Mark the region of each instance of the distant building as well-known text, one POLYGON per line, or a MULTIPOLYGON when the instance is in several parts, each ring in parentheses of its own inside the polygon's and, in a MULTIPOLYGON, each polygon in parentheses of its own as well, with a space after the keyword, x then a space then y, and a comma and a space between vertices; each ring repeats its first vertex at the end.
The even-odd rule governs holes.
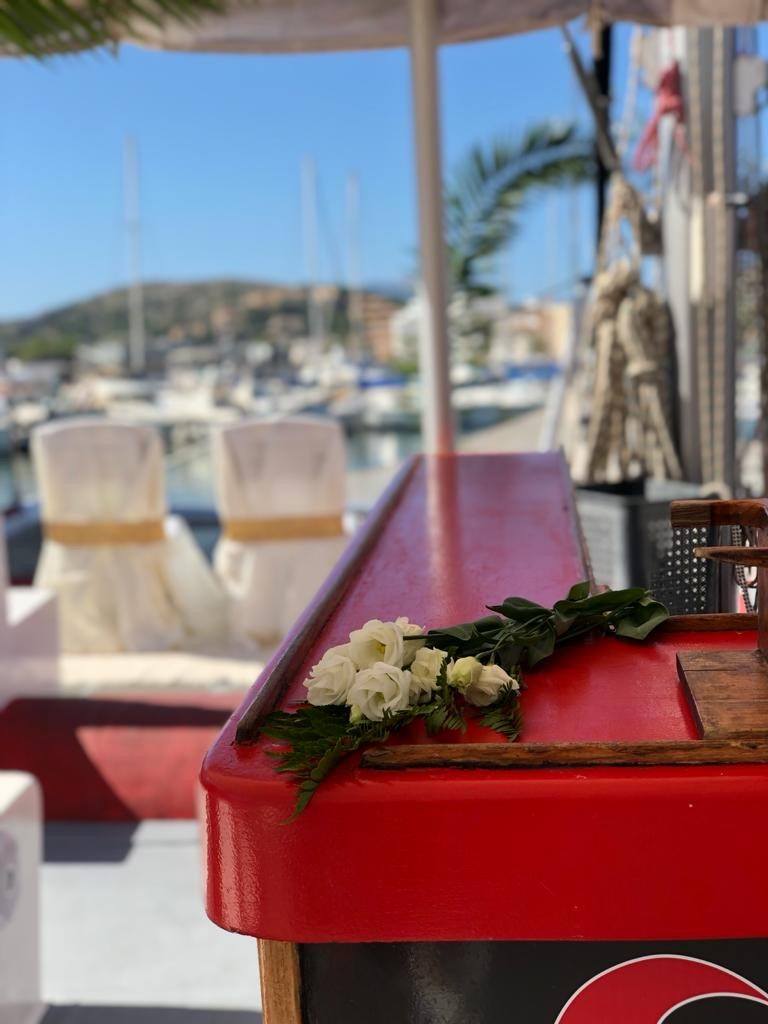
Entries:
POLYGON ((564 360, 572 325, 573 310, 569 302, 530 302, 509 308, 495 320, 488 355, 490 363, 520 362, 538 356, 560 363, 564 360))
POLYGON ((422 301, 420 296, 416 295, 406 302, 403 306, 393 313, 390 319, 390 338, 391 360, 406 364, 414 364, 418 361, 419 351, 419 334, 422 311, 422 301))
POLYGON ((361 297, 362 333, 365 347, 373 356, 376 361, 382 363, 389 363, 393 357, 393 342, 392 321, 393 317, 400 308, 400 304, 384 296, 371 292, 364 292, 361 297))
MULTIPOLYGON (((491 365, 526 362, 536 358, 544 358, 558 362, 563 361, 571 328, 572 309, 568 302, 532 302, 510 307, 502 296, 497 294, 467 301, 464 296, 455 296, 449 307, 449 327, 453 359, 458 362, 474 362, 481 360, 491 365)), ((415 363, 418 359, 418 338, 423 306, 421 297, 417 295, 390 316, 391 359, 405 363, 415 363)))
POLYGON ((302 290, 294 286, 264 285, 249 290, 243 294, 240 300, 241 308, 255 311, 275 308, 286 302, 296 301, 302 294, 302 290))
POLYGON ((125 367, 126 349, 124 340, 119 338, 104 338, 90 344, 79 344, 76 353, 76 366, 78 374, 93 371, 109 375, 118 375, 124 372, 125 367))

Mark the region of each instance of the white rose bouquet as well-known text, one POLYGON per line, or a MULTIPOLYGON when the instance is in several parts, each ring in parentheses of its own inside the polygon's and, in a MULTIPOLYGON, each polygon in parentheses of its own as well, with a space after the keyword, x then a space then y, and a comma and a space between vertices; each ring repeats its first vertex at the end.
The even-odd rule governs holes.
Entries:
POLYGON ((300 782, 294 817, 306 807, 320 784, 340 760, 366 744, 385 741, 392 732, 420 719, 429 735, 446 730, 465 731, 467 710, 474 709, 481 722, 512 741, 518 738, 521 726, 520 701, 521 671, 549 656, 560 642, 588 633, 601 632, 642 641, 668 614, 666 609, 641 588, 592 594, 587 581, 573 586, 566 597, 550 609, 518 597, 488 608, 493 614, 468 623, 429 631, 401 616, 393 621, 370 620, 349 635, 348 643, 328 649, 304 682, 308 700, 294 712, 276 711, 269 715, 260 732, 287 745, 273 752, 279 761, 279 770, 292 773, 300 782))

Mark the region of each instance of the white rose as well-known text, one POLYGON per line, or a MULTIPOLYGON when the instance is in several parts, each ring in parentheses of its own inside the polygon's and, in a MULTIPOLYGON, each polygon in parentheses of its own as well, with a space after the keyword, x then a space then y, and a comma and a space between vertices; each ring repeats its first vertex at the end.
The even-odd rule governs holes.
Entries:
POLYGON ((418 651, 410 667, 411 675, 411 683, 410 696, 412 704, 427 702, 437 687, 437 682, 443 662, 447 656, 447 653, 438 649, 425 647, 418 651))
POLYGON ((336 656, 341 656, 348 659, 351 659, 350 652, 350 645, 348 643, 329 648, 323 655, 317 665, 322 665, 330 659, 336 656))
POLYGON ((464 698, 468 703, 481 707, 488 706, 498 699, 501 689, 506 686, 511 685, 513 689, 519 689, 518 680, 513 680, 499 665, 491 664, 483 667, 476 681, 472 682, 463 692, 464 698))
POLYGON ((385 622, 375 619, 369 621, 360 629, 354 631, 350 634, 349 655, 358 669, 367 669, 379 662, 402 667, 404 650, 402 629, 394 622, 385 622))
POLYGON ((354 664, 347 656, 329 651, 311 671, 309 678, 305 680, 304 685, 307 689, 309 703, 319 706, 330 705, 342 705, 346 703, 348 694, 355 680, 356 669, 354 664))
POLYGON ((396 666, 379 661, 371 667, 359 671, 349 692, 347 700, 352 707, 357 707, 365 718, 372 721, 379 721, 383 719, 385 711, 394 712, 408 708, 411 682, 411 673, 396 666))
POLYGON ((481 663, 474 657, 464 657, 450 662, 447 669, 447 678, 449 685, 464 690, 478 680, 483 667, 481 663))
POLYGON ((424 628, 409 621, 408 617, 404 616, 400 616, 395 620, 395 624, 400 628, 404 638, 404 649, 403 666, 406 667, 412 663, 418 650, 422 648, 427 640, 412 638, 423 635, 426 632, 424 628))

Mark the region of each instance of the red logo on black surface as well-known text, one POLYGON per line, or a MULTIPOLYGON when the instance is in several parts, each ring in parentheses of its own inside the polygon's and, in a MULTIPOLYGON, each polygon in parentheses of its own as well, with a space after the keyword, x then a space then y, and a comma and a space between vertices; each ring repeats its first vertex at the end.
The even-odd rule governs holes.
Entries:
POLYGON ((768 1024, 768 994, 744 978, 718 965, 690 957, 675 955, 656 955, 627 961, 598 974, 574 993, 558 1016, 554 1024, 611 1024, 615 1021, 625 1024, 768 1024))

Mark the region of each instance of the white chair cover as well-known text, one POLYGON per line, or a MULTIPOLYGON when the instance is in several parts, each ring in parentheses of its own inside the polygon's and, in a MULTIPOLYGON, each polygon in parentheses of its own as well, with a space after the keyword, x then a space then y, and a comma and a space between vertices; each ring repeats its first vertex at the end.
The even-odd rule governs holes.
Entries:
POLYGON ((162 445, 153 428, 104 421, 70 420, 41 427, 33 434, 32 449, 44 522, 63 524, 132 523, 163 520, 165 539, 146 543, 74 545, 45 539, 34 582, 55 591, 59 595, 61 648, 72 653, 161 650, 224 635, 226 598, 185 522, 176 516, 166 516, 162 445))
MULTIPOLYGON (((342 515, 345 507, 345 446, 341 427, 334 421, 307 416, 277 420, 251 421, 222 428, 213 434, 214 472, 219 520, 267 520, 342 515)), ((244 541, 227 538, 223 533, 215 551, 214 564, 230 598, 230 625, 234 638, 243 643, 269 643, 284 635, 326 577, 347 542, 344 536, 309 539, 244 541)))

